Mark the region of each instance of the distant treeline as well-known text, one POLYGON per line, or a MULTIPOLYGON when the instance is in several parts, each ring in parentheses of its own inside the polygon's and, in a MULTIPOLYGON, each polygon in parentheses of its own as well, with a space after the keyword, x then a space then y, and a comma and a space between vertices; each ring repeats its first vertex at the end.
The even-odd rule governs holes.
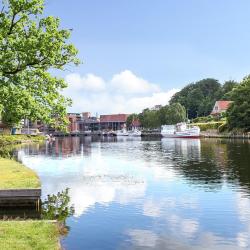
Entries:
POLYGON ((227 81, 222 84, 217 80, 212 78, 204 79, 187 85, 180 91, 175 94, 171 99, 168 105, 164 106, 158 110, 149 109, 145 109, 139 114, 133 114, 128 117, 127 124, 129 126, 134 119, 139 119, 143 128, 157 128, 164 124, 174 124, 188 119, 191 120, 198 117, 205 117, 210 115, 214 105, 217 100, 228 100, 233 101, 228 111, 222 116, 226 118, 227 125, 226 128, 230 130, 239 129, 246 131, 250 131, 250 76, 247 76, 239 83, 233 80, 227 81))

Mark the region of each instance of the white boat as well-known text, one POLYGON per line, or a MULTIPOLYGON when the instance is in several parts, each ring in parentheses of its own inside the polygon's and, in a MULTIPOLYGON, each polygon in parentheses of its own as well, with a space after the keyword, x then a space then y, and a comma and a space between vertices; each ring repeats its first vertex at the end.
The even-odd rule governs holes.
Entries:
POLYGON ((129 136, 138 137, 136 136, 140 137, 141 135, 141 131, 135 128, 136 129, 134 129, 130 131, 128 131, 128 134, 129 136))
POLYGON ((115 131, 114 134, 117 136, 128 136, 129 134, 125 128, 123 128, 123 129, 115 131))
POLYGON ((200 128, 197 126, 192 126, 188 125, 185 123, 179 123, 175 125, 162 125, 161 130, 161 134, 163 137, 176 138, 196 138, 200 137, 200 128))

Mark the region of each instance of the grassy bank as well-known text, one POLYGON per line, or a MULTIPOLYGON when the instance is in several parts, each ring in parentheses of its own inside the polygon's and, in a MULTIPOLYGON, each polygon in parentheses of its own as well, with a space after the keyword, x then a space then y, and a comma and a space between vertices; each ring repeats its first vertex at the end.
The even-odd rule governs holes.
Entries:
MULTIPOLYGON (((60 249, 59 238, 59 230, 57 225, 58 224, 43 220, 29 220, 21 221, 15 220, 1 221, 0 219, 0 249, 9 250, 18 250, 22 249, 29 250, 38 249, 45 250, 56 249, 54 250, 60 249)), ((0 158, 0 189, 21 189, 40 188, 41 184, 39 179, 35 172, 18 162, 12 159, 0 158)), ((5 142, 10 142, 11 143, 6 145, 12 145, 23 142, 27 142, 31 138, 24 136, 3 136, 5 142)), ((9 146, 4 146, 0 148, 6 148, 9 146)), ((40 142, 40 138, 35 138, 38 139, 40 142)))
POLYGON ((0 221, 0 249, 9 250, 18 250, 22 249, 29 250, 55 250, 60 249, 58 238, 59 238, 59 234, 58 229, 56 224, 46 221, 34 221, 29 220, 25 221, 0 221))
POLYGON ((5 146, 18 144, 22 143, 39 142, 46 140, 44 136, 32 135, 0 135, 0 147, 4 147, 5 146))
POLYGON ((0 158, 0 189, 18 189, 39 188, 40 186, 40 182, 38 177, 35 172, 34 172, 20 163, 15 161, 15 160, 0 158))

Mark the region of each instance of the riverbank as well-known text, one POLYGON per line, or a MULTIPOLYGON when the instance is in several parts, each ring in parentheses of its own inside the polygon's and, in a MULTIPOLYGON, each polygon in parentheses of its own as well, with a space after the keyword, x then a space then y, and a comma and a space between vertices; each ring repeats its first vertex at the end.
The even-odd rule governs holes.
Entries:
POLYGON ((10 159, 0 158, 0 190, 13 189, 33 189, 40 188, 41 184, 39 178, 36 173, 22 164, 14 160, 10 159))
POLYGON ((220 138, 237 139, 243 139, 250 140, 250 133, 237 133, 239 134, 231 133, 225 133, 227 132, 221 133, 216 130, 210 130, 208 131, 202 131, 201 133, 201 137, 208 138, 220 138))
POLYGON ((0 135, 0 147, 8 146, 13 145, 24 143, 41 142, 45 140, 45 137, 40 135, 39 136, 37 135, 0 135))
MULTIPOLYGON (((12 159, 4 158, 0 158, 0 206, 2 206, 6 209, 16 208, 20 206, 30 207, 34 206, 38 208, 41 194, 41 185, 40 180, 36 173, 22 164, 12 159)), ((23 221, 11 220, 6 221, 0 220, 0 249, 4 249, 8 250, 13 249, 60 249, 59 234, 59 230, 57 224, 49 221, 41 220, 27 220, 23 221)), ((0 148, 3 149, 22 143, 40 142, 44 140, 44 137, 40 136, 7 136, 0 136, 0 148)))
POLYGON ((26 220, 24 221, 0 221, 0 249, 8 250, 19 249, 31 250, 35 249, 52 250, 60 250, 59 236, 59 232, 58 228, 56 224, 49 221, 38 221, 26 220))

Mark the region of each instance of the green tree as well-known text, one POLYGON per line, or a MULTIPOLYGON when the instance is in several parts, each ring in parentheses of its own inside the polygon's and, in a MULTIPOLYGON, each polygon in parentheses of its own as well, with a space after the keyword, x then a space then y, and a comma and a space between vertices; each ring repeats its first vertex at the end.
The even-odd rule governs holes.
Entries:
POLYGON ((167 124, 174 124, 185 121, 186 117, 186 112, 185 107, 178 103, 173 103, 172 105, 168 105, 164 106, 158 110, 156 111, 157 110, 144 109, 143 112, 138 115, 140 121, 143 127, 152 129, 154 128, 158 128, 162 125, 167 124))
POLYGON ((2 107, 2 120, 11 126, 18 123, 21 119, 26 118, 33 120, 39 119, 53 126, 61 128, 65 127, 66 121, 66 108, 72 101, 62 96, 61 91, 67 86, 64 80, 51 74, 52 71, 63 70, 68 63, 78 64, 79 60, 76 58, 77 52, 76 48, 71 44, 66 42, 70 36, 70 31, 65 29, 61 29, 59 19, 51 16, 43 17, 44 0, 3 0, 0 4, 0 98, 0 107, 2 107))
POLYGON ((139 119, 141 123, 144 128, 148 128, 152 129, 160 127, 161 124, 159 119, 158 112, 154 110, 146 109, 144 109, 142 113, 139 114, 139 119))
POLYGON ((224 100, 231 100, 231 98, 230 94, 233 89, 234 88, 238 86, 238 83, 236 81, 230 80, 228 81, 227 81, 223 84, 221 92, 221 97, 222 95, 221 99, 224 100))
POLYGON ((178 103, 174 103, 171 105, 167 106, 165 116, 165 123, 164 123, 161 125, 165 124, 167 125, 176 124, 180 122, 184 122, 186 119, 186 112, 185 107, 178 103))
POLYGON ((198 116, 205 116, 209 115, 212 110, 214 104, 216 100, 220 99, 221 95, 221 84, 217 80, 210 78, 204 79, 195 83, 191 83, 178 92, 171 98, 170 103, 171 104, 175 103, 179 103, 185 107, 188 112, 188 116, 190 119, 195 118, 198 116))
POLYGON ((227 112, 228 126, 230 130, 237 129, 242 129, 246 131, 250 131, 250 76, 246 76, 243 80, 238 86, 234 88, 230 94, 231 99, 233 102, 229 108, 227 112))

